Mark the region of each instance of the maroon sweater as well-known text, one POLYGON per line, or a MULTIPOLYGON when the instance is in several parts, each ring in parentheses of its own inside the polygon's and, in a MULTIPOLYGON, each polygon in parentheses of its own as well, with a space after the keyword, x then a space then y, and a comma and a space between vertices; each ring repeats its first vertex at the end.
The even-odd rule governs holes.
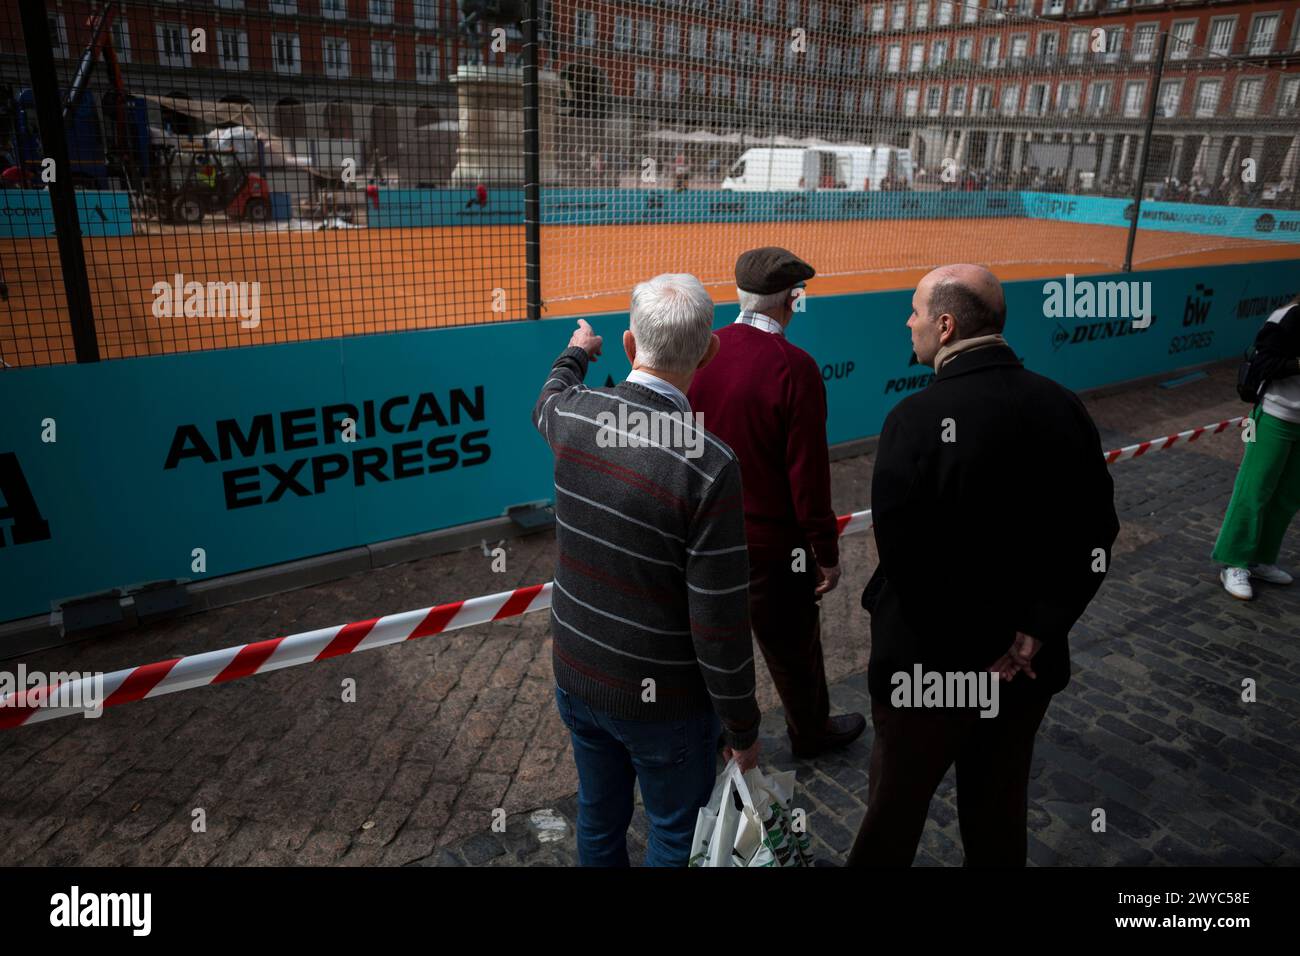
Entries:
POLYGON ((704 427, 732 447, 741 465, 747 539, 751 548, 783 547, 804 536, 813 549, 818 564, 827 567, 838 564, 838 527, 831 501, 826 423, 827 411, 825 386, 815 359, 782 336, 748 325, 731 324, 717 332, 722 344, 716 359, 696 374, 688 395, 693 410, 702 413, 704 427))

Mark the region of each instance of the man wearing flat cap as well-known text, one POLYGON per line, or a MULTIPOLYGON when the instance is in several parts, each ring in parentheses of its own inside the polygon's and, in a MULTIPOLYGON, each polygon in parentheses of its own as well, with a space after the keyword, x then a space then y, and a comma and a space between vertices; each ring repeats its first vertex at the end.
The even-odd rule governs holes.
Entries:
POLYGON ((826 421, 826 393, 819 366, 809 354, 788 341, 785 334, 805 284, 816 273, 811 266, 784 248, 764 247, 741 254, 735 267, 740 314, 734 323, 717 333, 721 346, 714 361, 697 372, 688 394, 693 410, 703 415, 704 426, 731 447, 740 462, 749 557, 751 626, 784 706, 794 756, 809 757, 848 745, 866 729, 863 714, 831 716, 821 643, 819 599, 835 587, 840 576, 837 519, 831 503, 826 421))

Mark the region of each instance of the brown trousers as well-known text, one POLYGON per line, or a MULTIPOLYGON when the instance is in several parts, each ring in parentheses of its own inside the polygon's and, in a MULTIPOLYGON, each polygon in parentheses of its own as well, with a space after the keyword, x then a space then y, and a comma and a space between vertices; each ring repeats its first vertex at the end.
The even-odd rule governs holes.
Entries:
POLYGON ((805 546, 807 569, 801 573, 792 570, 793 559, 789 548, 750 548, 750 599, 751 627, 783 704, 789 731, 793 736, 815 741, 824 731, 829 715, 829 698, 824 668, 820 626, 820 604, 815 593, 817 578, 812 551, 805 546))
POLYGON ((848 866, 909 866, 913 861, 934 792, 955 761, 960 834, 967 866, 1025 866, 1027 851, 1027 787, 1035 735, 1050 702, 1050 696, 1005 684, 1000 688, 998 717, 980 718, 978 710, 895 709, 873 700, 872 717, 875 734, 870 766, 868 809, 848 859, 848 866))

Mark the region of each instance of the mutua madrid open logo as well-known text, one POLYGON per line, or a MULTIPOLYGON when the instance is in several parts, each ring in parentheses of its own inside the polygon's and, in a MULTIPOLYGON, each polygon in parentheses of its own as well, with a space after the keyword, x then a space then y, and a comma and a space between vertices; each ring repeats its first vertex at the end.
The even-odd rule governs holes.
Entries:
POLYGON ((1276 220, 1274 216, 1265 212, 1256 219, 1254 226, 1255 232, 1266 233, 1272 233, 1276 227, 1276 220))

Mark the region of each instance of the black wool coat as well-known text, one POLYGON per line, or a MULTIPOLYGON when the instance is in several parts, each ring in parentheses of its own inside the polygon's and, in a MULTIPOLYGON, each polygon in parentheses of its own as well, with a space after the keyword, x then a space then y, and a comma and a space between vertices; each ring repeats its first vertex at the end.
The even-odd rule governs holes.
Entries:
POLYGON ((1006 653, 1019 630, 1043 642, 1034 662, 1037 680, 1018 673, 1011 685, 1045 693, 1059 692, 1069 681, 1068 634, 1102 584, 1120 526, 1113 505, 1113 486, 1095 425, 1078 397, 1053 381, 1025 369, 1010 348, 995 344, 954 355, 925 389, 899 402, 885 421, 876 452, 871 497, 874 531, 881 561, 861 598, 871 615, 872 641, 868 680, 873 699, 888 704, 893 674, 921 664, 925 671, 983 671, 1006 653))

